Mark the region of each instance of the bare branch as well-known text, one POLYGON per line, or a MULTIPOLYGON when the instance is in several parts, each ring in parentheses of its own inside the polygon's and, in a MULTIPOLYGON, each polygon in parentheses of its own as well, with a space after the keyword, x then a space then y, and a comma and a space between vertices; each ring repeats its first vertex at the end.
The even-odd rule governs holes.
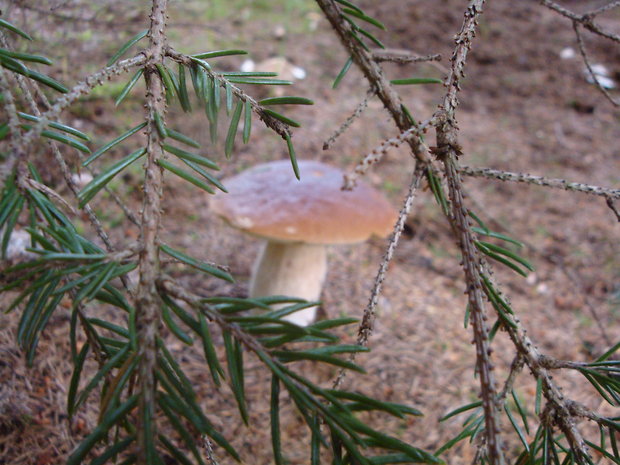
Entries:
MULTIPOLYGON (((385 277, 387 270, 392 259, 414 200, 419 188, 420 181, 423 174, 423 169, 418 165, 414 171, 407 196, 401 209, 387 248, 375 279, 371 293, 369 302, 364 310, 362 319, 358 329, 357 345, 367 346, 369 338, 374 328, 375 310, 385 277)), ((333 384, 333 388, 336 389, 340 386, 345 376, 345 370, 341 369, 333 384)), ((350 355, 350 361, 355 360, 355 352, 350 355)))
POLYGON ((145 63, 146 58, 143 54, 139 54, 132 58, 120 61, 117 63, 89 76, 77 84, 67 93, 58 98, 48 111, 42 114, 39 121, 34 124, 32 128, 23 136, 23 142, 24 146, 28 146, 34 139, 38 138, 40 134, 50 121, 56 119, 61 112, 81 97, 88 94, 92 89, 100 85, 103 85, 105 80, 109 80, 114 76, 126 72, 132 67, 141 65, 145 63))
POLYGON ((208 436, 207 435, 203 435, 202 440, 203 438, 203 443, 205 452, 209 465, 219 465, 219 464, 215 457, 213 450, 212 444, 208 436))
POLYGON ((511 325, 506 325, 505 327, 518 350, 524 356, 526 364, 536 378, 542 380, 543 386, 543 394, 549 403, 554 406, 557 413, 555 417, 559 427, 565 435, 577 459, 577 463, 584 464, 586 463, 585 459, 588 455, 584 439, 573 421, 569 408, 570 399, 566 399, 562 393, 560 388, 553 382, 553 377, 541 362, 545 360, 531 341, 522 327, 517 317, 513 315, 508 316, 512 321, 511 325))
POLYGON ((620 6, 620 0, 614 0, 614 1, 595 9, 588 12, 584 14, 584 16, 591 17, 598 15, 616 8, 620 6))
POLYGON ((372 50, 372 57, 377 62, 391 62, 401 64, 423 62, 441 61, 441 54, 431 54, 423 56, 420 56, 410 51, 406 50, 383 49, 372 50))
POLYGON ((620 43, 620 36, 604 30, 592 20, 593 16, 590 12, 582 15, 577 14, 572 11, 567 9, 553 1, 549 0, 541 0, 541 4, 555 11, 565 17, 582 24, 588 30, 596 34, 616 42, 620 43))
POLYGON ((371 87, 367 92, 367 93, 363 101, 359 104, 355 110, 335 132, 330 137, 323 145, 323 150, 328 150, 339 136, 343 134, 351 125, 363 112, 367 107, 369 99, 374 96, 374 92, 371 87))
POLYGON ((476 30, 477 21, 486 0, 471 0, 465 12, 463 24, 455 40, 456 45, 451 59, 452 65, 446 82, 447 90, 442 106, 436 114, 438 119, 436 125, 437 147, 432 150, 444 164, 445 174, 448 185, 452 212, 450 220, 462 254, 462 263, 465 274, 470 311, 476 349, 477 369, 480 379, 482 403, 485 414, 485 436, 487 452, 490 464, 499 465, 504 463, 500 432, 500 420, 498 399, 493 371, 486 312, 483 298, 484 294, 480 274, 480 260, 469 221, 467 208, 464 203, 462 186, 458 171, 457 157, 462 153, 458 140, 458 128, 456 123, 455 114, 458 103, 457 95, 460 88, 460 80, 464 75, 465 64, 476 30))
POLYGON ((606 199, 606 203, 615 215, 618 221, 619 223, 620 221, 620 213, 616 208, 612 198, 609 196, 607 196, 606 199))
POLYGON ((510 172, 506 171, 487 168, 476 168, 465 165, 460 165, 458 171, 465 175, 475 177, 482 177, 492 179, 538 185, 553 188, 584 193, 592 195, 602 196, 607 198, 620 199, 620 189, 607 188, 588 184, 573 182, 557 178, 547 178, 542 176, 532 175, 525 173, 510 172))
POLYGON ((507 395, 513 388, 514 383, 518 375, 523 370, 524 364, 524 359, 522 355, 518 353, 513 360, 511 364, 510 371, 508 376, 505 382, 502 390, 498 396, 498 401, 503 403, 506 399, 507 395))
MULTIPOLYGON (((430 126, 435 122, 434 117, 421 123, 415 127, 411 128, 397 136, 386 140, 379 146, 374 149, 368 154, 358 163, 353 172, 349 174, 345 174, 343 188, 345 190, 350 190, 354 187, 359 176, 364 175, 372 165, 380 161, 389 149, 400 146, 402 143, 411 139, 420 137, 426 130, 430 126)), ((421 146, 426 148, 425 144, 421 142, 421 146)))
POLYGON ((487 449, 490 463, 498 465, 504 463, 499 432, 500 420, 498 409, 495 379, 493 373, 493 365, 490 358, 492 352, 489 342, 489 331, 487 323, 487 317, 484 303, 479 264, 480 260, 469 221, 468 216, 468 210, 464 204, 460 178, 456 168, 455 153, 451 150, 444 162, 452 209, 451 221, 462 253, 462 261, 467 287, 467 292, 476 349, 477 367, 480 378, 482 400, 485 412, 486 436, 487 449))
POLYGON ((49 197, 57 201, 68 211, 77 217, 78 213, 62 196, 52 189, 45 185, 38 182, 31 178, 27 178, 26 183, 31 187, 43 193, 49 197))
MULTIPOLYGON (((561 368, 562 362, 542 354, 528 336, 519 319, 514 313, 503 312, 501 318, 508 323, 503 325, 514 345, 535 378, 541 380, 543 388, 543 395, 556 413, 555 421, 566 437, 572 449, 579 464, 585 464, 588 454, 585 442, 573 419, 569 410, 570 399, 566 399, 562 393, 561 388, 555 383, 548 367, 561 368)), ((505 300, 500 289, 495 285, 487 260, 481 259, 481 265, 485 276, 489 280, 500 297, 505 300)), ((487 298, 492 299, 489 288, 484 287, 487 298)))
POLYGON ((603 85, 602 85, 597 76, 594 72, 590 63, 583 39, 583 38, 579 29, 579 21, 573 21, 573 27, 576 35, 579 48, 580 52, 585 64, 588 71, 592 79, 596 86, 611 103, 615 106, 620 106, 620 101, 615 100, 603 85))
MULTIPOLYGON (((130 207, 125 204, 115 191, 110 188, 109 186, 105 186, 104 189, 110 196, 113 201, 119 206, 129 221, 135 225, 140 227, 140 221, 136 214, 132 211, 130 207)), ((95 172, 89 167, 85 168, 92 174, 95 172)))
MULTIPOLYGON (((572 400, 567 400, 566 404, 569 411, 572 416, 577 417, 585 418, 596 422, 601 426, 609 426, 610 419, 601 416, 592 411, 582 404, 572 400)), ((611 421, 617 421, 615 418, 611 421)))

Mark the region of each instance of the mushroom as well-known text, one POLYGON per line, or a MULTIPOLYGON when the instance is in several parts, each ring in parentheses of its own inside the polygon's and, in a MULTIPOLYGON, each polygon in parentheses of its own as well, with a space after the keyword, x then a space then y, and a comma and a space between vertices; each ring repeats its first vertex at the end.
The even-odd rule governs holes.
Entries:
MULTIPOLYGON (((253 267, 250 285, 250 297, 281 295, 299 297, 311 301, 319 300, 327 269, 326 245, 355 243, 364 241, 373 235, 384 237, 390 232, 397 216, 397 212, 380 192, 360 181, 352 191, 341 190, 344 175, 340 170, 317 161, 298 161, 301 181, 295 179, 288 159, 261 164, 223 181, 228 190, 228 194, 219 193, 211 199, 210 205, 213 211, 233 227, 266 240, 253 267)), ((310 325, 316 318, 316 306, 288 315, 284 319, 302 326, 310 325)))

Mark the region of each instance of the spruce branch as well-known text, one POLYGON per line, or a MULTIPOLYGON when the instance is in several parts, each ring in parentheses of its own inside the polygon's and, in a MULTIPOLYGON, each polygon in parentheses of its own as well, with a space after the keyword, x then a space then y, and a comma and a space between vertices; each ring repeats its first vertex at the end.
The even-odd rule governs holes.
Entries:
POLYGON ((493 465, 500 465, 504 463, 500 431, 500 418, 497 391, 492 362, 486 311, 483 298, 484 294, 480 273, 480 260, 479 253, 474 243, 474 235, 469 222, 469 212, 464 202, 462 185, 458 171, 458 156, 462 154, 458 139, 458 130, 455 113, 459 103, 457 95, 460 88, 460 80, 464 75, 466 61, 476 30, 477 21, 482 12, 485 0, 471 0, 466 8, 464 21, 455 41, 455 46, 451 60, 451 68, 446 83, 447 90, 442 106, 436 115, 438 119, 436 124, 437 146, 433 151, 443 163, 446 179, 448 183, 452 214, 450 220, 462 254, 462 264, 465 274, 466 286, 476 349, 477 369, 480 378, 481 394, 485 416, 485 439, 489 462, 493 465))
POLYGON ((165 32, 167 13, 167 0, 153 0, 148 35, 149 43, 145 56, 149 58, 145 65, 147 137, 143 208, 141 222, 141 240, 143 247, 139 259, 139 279, 135 296, 137 337, 138 341, 139 405, 137 463, 141 465, 148 465, 150 461, 150 444, 156 436, 156 400, 157 342, 161 317, 161 308, 156 289, 156 280, 160 273, 159 252, 159 230, 161 219, 161 200, 163 185, 163 169, 158 164, 158 160, 163 158, 162 138, 157 128, 156 115, 164 115, 166 110, 165 90, 161 75, 157 71, 157 64, 163 63, 165 56, 166 37, 165 32))
POLYGON ((21 142, 19 137, 21 132, 19 127, 20 125, 18 115, 18 110, 17 110, 15 97, 11 91, 11 87, 8 80, 3 67, 0 67, 0 89, 5 101, 5 107, 4 107, 8 114, 8 121, 10 137, 10 143, 13 152, 17 152, 17 144, 21 142))
MULTIPOLYGON (((290 135, 290 131, 289 126, 266 112, 264 107, 248 94, 231 82, 223 75, 213 70, 207 66, 201 66, 204 71, 213 79, 217 82, 220 87, 229 87, 233 95, 241 101, 249 103, 254 113, 262 120, 265 125, 286 140, 290 135)), ((168 46, 165 54, 175 61, 186 66, 193 66, 197 64, 201 64, 201 60, 192 57, 178 52, 168 46)))
MULTIPOLYGON (((569 409, 570 399, 566 399, 561 389, 553 379, 550 370, 561 367, 562 362, 556 360, 541 353, 527 333, 518 317, 512 312, 500 311, 496 308, 498 315, 503 321, 503 326, 517 350, 519 356, 527 366, 534 377, 542 383, 542 392, 550 408, 555 412, 554 421, 565 435, 570 446, 576 457, 578 465, 585 464, 588 456, 587 448, 582 435, 575 423, 569 409)), ((505 302, 507 301, 492 278, 492 273, 486 260, 481 259, 481 265, 485 278, 491 283, 491 287, 483 286, 486 296, 492 303, 496 298, 494 292, 505 302)))
MULTIPOLYGON (((39 123, 45 120, 38 107, 35 99, 31 92, 29 84, 33 86, 33 88, 41 102, 50 109, 50 102, 43 92, 41 92, 38 84, 34 82, 26 80, 23 76, 16 74, 18 85, 25 98, 28 105, 33 115, 40 118, 39 123)), ((47 142, 51 149, 55 160, 60 169, 66 184, 73 195, 76 199, 80 189, 71 173, 68 165, 56 142, 48 139, 47 142)), ((90 205, 86 204, 83 208, 89 221, 109 252, 113 252, 114 248, 107 233, 104 229, 102 224, 90 205)), ((129 283, 128 278, 123 275, 122 279, 125 286, 128 287, 129 283)), ((7 46, 6 39, 2 37, 2 45, 7 46)), ((64 199, 61 201, 69 205, 64 199)))
MULTIPOLYGON (((334 0, 316 0, 318 4, 345 48, 349 53, 355 64, 359 67, 374 91, 390 114, 400 132, 404 132, 415 126, 403 109, 401 99, 385 75, 381 67, 374 59, 372 53, 366 50, 357 42, 352 39, 353 30, 351 24, 344 19, 340 9, 334 0)), ((420 137, 413 136, 407 140, 415 157, 422 163, 430 163, 430 158, 424 150, 420 137)))
MULTIPOLYGON (((486 426, 482 448, 477 455, 478 459, 485 456, 492 463, 503 463, 499 432, 499 409, 501 400, 512 386, 517 374, 525 362, 536 377, 542 380, 544 394, 554 415, 547 416, 545 422, 548 432, 556 423, 565 435, 578 462, 582 463, 588 456, 584 441, 571 416, 566 414, 568 405, 563 402, 559 388, 555 385, 543 364, 550 359, 522 351, 522 347, 534 347, 523 330, 516 338, 514 328, 520 325, 511 326, 513 342, 517 348, 518 354, 510 374, 500 394, 496 395, 493 366, 490 360, 489 331, 486 322, 487 317, 484 308, 484 299, 488 298, 492 301, 489 289, 482 285, 480 269, 487 266, 475 247, 475 237, 469 223, 469 212, 464 203, 464 193, 459 174, 458 157, 462 152, 458 139, 458 130, 455 114, 458 103, 458 94, 468 52, 475 33, 476 22, 485 1, 471 1, 465 13, 465 20, 456 40, 450 73, 446 81, 447 91, 442 105, 432 119, 431 124, 436 128, 437 146, 430 149, 444 165, 451 203, 451 211, 448 216, 462 251, 469 304, 474 330, 474 339, 477 349, 477 366, 481 381, 484 415, 486 426)), ((351 57, 359 65, 366 76, 372 75, 363 59, 364 49, 354 40, 347 40, 347 26, 339 28, 336 12, 333 20, 329 14, 329 6, 337 12, 338 6, 317 0, 348 50, 352 50, 351 57), (356 50, 361 57, 356 56, 356 50)), ((610 193, 594 188, 559 182, 558 185, 569 185, 569 189, 605 195, 610 193)), ((365 158, 367 164, 376 159, 388 149, 389 141, 365 158)), ((362 173, 367 168, 363 161, 359 169, 362 173)), ((547 180, 537 180, 546 184, 547 180)), ((374 81, 370 78, 371 87, 374 81)))
MULTIPOLYGON (((221 312, 202 298, 183 287, 167 276, 162 276, 157 283, 160 294, 166 299, 175 299, 183 302, 220 328, 225 339, 231 340, 257 356, 272 373, 273 377, 285 386, 307 425, 320 443, 317 447, 328 447, 328 442, 321 432, 317 422, 323 422, 329 429, 334 457, 341 456, 341 447, 360 464, 371 464, 374 458, 391 457, 387 456, 369 457, 357 449, 369 446, 403 452, 408 462, 425 463, 444 463, 435 456, 381 433, 362 423, 353 414, 355 408, 348 409, 354 404, 343 403, 347 400, 355 400, 363 409, 382 410, 395 414, 399 408, 404 414, 421 415, 418 411, 409 407, 378 401, 356 393, 322 388, 287 367, 287 362, 299 360, 314 360, 328 362, 360 371, 356 365, 331 356, 340 353, 351 353, 361 351, 360 346, 332 345, 338 338, 324 339, 329 334, 319 330, 320 323, 304 328, 290 326, 286 332, 277 331, 281 336, 274 338, 257 338, 255 334, 269 334, 275 318, 263 317, 236 317, 228 312, 221 312), (309 334, 320 335, 327 345, 306 351, 290 347, 286 350, 281 350, 283 344, 301 341, 309 334), (257 318, 265 321, 253 325, 249 324, 251 320, 257 318), (261 323, 269 325, 260 327, 261 323)), ((236 390, 234 376, 229 364, 232 388, 236 390)), ((272 417, 272 438, 274 434, 274 421, 272 417)), ((339 320, 333 320, 325 323, 332 324, 339 320)), ((272 404, 278 400, 272 398, 272 404)))
MULTIPOLYGON (((444 161, 445 167, 445 174, 448 184, 452 211, 451 220, 462 255, 462 265, 464 269, 468 299, 476 349, 477 369, 480 378, 481 392, 485 414, 485 436, 490 464, 500 465, 504 463, 500 434, 500 418, 498 409, 495 378, 493 372, 494 366, 490 358, 492 352, 489 339, 488 317, 486 313, 483 296, 483 289, 479 269, 479 253, 474 243, 474 238, 469 221, 468 210, 465 205, 461 187, 461 181, 456 168, 456 153, 450 148, 444 161)), ((438 129, 438 139, 442 133, 438 129)))
POLYGON ((545 366, 545 359, 523 329, 519 319, 513 315, 508 315, 512 324, 504 326, 520 354, 524 357, 525 362, 535 378, 542 381, 543 389, 543 394, 556 413, 554 416, 556 424, 565 435, 577 459, 577 463, 582 464, 587 463, 588 451, 581 433, 575 424, 569 408, 571 400, 565 398, 559 386, 553 381, 553 377, 545 366))

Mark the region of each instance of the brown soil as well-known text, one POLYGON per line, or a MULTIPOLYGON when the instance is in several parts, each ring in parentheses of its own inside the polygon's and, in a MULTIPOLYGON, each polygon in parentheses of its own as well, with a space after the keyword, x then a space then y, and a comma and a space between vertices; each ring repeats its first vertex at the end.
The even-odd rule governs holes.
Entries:
MULTIPOLYGON (((570 23, 534 1, 488 2, 468 64, 458 116, 464 164, 531 173, 613 187, 620 183, 620 115, 595 87, 585 82, 581 59, 561 60, 558 53, 565 47, 577 47, 570 23)), ((369 374, 347 376, 344 386, 389 401, 412 404, 426 415, 401 422, 377 415, 365 418, 368 422, 422 448, 433 451, 458 432, 462 417, 438 424, 437 420, 448 411, 479 398, 470 328, 463 329, 465 302, 458 253, 447 224, 427 189, 416 200, 405 235, 391 264, 379 304, 375 330, 370 342, 372 352, 357 359, 369 374)), ((587 360, 600 355, 620 334, 620 260, 617 222, 602 198, 488 180, 465 179, 470 205, 489 225, 528 244, 522 252, 537 268, 526 280, 499 266, 496 274, 531 337, 543 352, 562 359, 587 360)), ((312 97, 316 105, 287 111, 304 126, 295 132, 294 141, 299 158, 319 159, 347 170, 385 138, 397 134, 392 122, 376 101, 330 151, 321 151, 322 144, 364 97, 367 85, 354 68, 335 92, 330 84, 347 57, 323 19, 315 32, 307 30, 312 12, 291 22, 282 41, 273 41, 272 32, 278 24, 257 16, 238 14, 244 19, 215 26, 215 37, 179 13, 172 41, 178 49, 190 52, 222 48, 216 41, 235 36, 234 45, 248 49, 256 62, 281 53, 306 70, 309 76, 293 88, 294 94, 312 97)), ((33 367, 28 368, 13 341, 19 311, 0 316, 0 464, 58 464, 96 423, 97 398, 69 422, 65 414, 66 393, 71 374, 68 353, 67 308, 58 310, 42 337, 33 367)), ((175 269, 170 273, 201 295, 244 295, 258 241, 230 229, 209 212, 204 194, 168 176, 165 194, 164 241, 203 258, 229 266, 238 281, 233 286, 175 269)), ((252 426, 243 426, 227 386, 215 394, 199 349, 182 345, 170 336, 171 350, 187 370, 209 417, 238 448, 247 463, 272 463, 269 433, 269 374, 249 356, 247 386, 252 426)), ((420 54, 442 53, 442 67, 448 67, 453 35, 461 28, 463 2, 455 0, 383 1, 358 3, 389 26, 379 37, 390 47, 410 49, 420 54)), ((365 244, 332 248, 323 308, 328 316, 362 315, 386 242, 375 239, 365 244)), ((223 160, 222 140, 215 148, 209 143, 206 119, 198 111, 189 117, 172 108, 172 125, 205 144, 208 153, 223 166, 222 178, 258 162, 286 157, 286 145, 255 123, 251 144, 238 147, 230 163, 223 160)), ((129 100, 124 113, 116 117, 109 97, 89 100, 64 118, 95 135, 95 148, 140 120, 140 100, 129 100)), ((404 148, 394 150, 366 177, 399 205, 407 189, 413 162, 404 148)), ((290 404, 282 412, 284 451, 290 464, 307 463, 307 434, 290 404)), ((417 119, 429 118, 442 96, 442 86, 403 86, 402 98, 417 119)), ((612 413, 580 376, 570 373, 557 376, 566 393, 591 407, 612 413)), ((587 45, 594 62, 604 63, 620 83, 620 47, 587 35, 587 45)), ((119 247, 137 237, 137 229, 128 223, 119 224, 116 209, 107 199, 96 204, 119 247)), ((509 341, 501 332, 493 343, 497 378, 501 384, 515 354, 509 341)), ((445 76, 435 64, 385 66, 389 77, 445 76)), ((517 380, 516 391, 527 406, 532 424, 535 384, 525 371, 517 380)), ((117 188, 139 211, 139 172, 131 172, 117 188)), ((448 464, 470 464, 476 447, 465 442, 444 455, 448 464)), ((299 369, 322 385, 330 385, 337 371, 305 363, 299 369)), ((601 18, 601 25, 620 32, 620 11, 601 18)), ((56 39, 70 57, 85 59, 72 46, 73 37, 56 39)), ((519 443, 513 431, 506 443, 507 456, 513 459, 519 443)), ((582 10, 602 2, 566 1, 567 6, 582 10)), ((355 341, 355 327, 340 331, 344 342, 355 341)), ((109 39, 110 31, 95 25, 96 37, 109 39)), ((214 450, 220 464, 232 463, 221 450, 214 450)), ((87 56, 90 64, 106 61, 95 53, 87 56)), ((52 27, 31 11, 29 19, 52 27)), ((222 60, 223 66, 238 66, 240 60, 222 60)), ((123 39, 115 38, 106 49, 114 50, 123 39)), ((143 28, 141 18, 131 30, 143 28)), ((108 309, 92 308, 94 314, 108 309)))

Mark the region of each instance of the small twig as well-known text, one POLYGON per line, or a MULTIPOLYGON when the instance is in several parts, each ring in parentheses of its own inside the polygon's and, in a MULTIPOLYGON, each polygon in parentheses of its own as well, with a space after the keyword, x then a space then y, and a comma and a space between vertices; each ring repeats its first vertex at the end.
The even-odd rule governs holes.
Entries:
POLYGON ((509 375, 505 382, 502 390, 498 396, 498 401, 502 403, 504 402, 508 394, 513 388, 514 383, 518 375, 522 370, 525 363, 524 358, 519 352, 512 361, 509 375))
MULTIPOLYGON (((598 327, 602 337, 606 344, 611 346, 613 344, 607 332, 606 326, 602 318, 593 304, 592 306, 591 299, 587 293, 583 283, 583 279, 579 276, 576 271, 566 266, 562 260, 546 253, 531 242, 522 241, 526 246, 543 259, 550 262, 566 276, 580 292, 584 299, 584 303, 598 327)), ((492 216, 491 217, 487 211, 488 221, 493 224, 502 232, 511 233, 510 229, 503 222, 492 216)), ((471 195, 467 195, 470 203, 474 204, 476 210, 483 211, 484 207, 471 195)))
POLYGON ((609 420, 616 421, 618 419, 610 419, 601 416, 592 411, 582 404, 572 400, 567 400, 566 404, 569 411, 574 417, 586 418, 596 422, 597 423, 602 426, 609 426, 609 420))
POLYGON ((28 146, 34 139, 38 138, 40 134, 48 124, 52 120, 56 119, 61 112, 82 96, 87 94, 94 88, 100 85, 103 85, 105 80, 109 80, 114 76, 127 71, 132 67, 144 64, 146 61, 146 56, 141 53, 132 58, 120 61, 113 65, 105 68, 89 76, 74 86, 68 93, 64 94, 58 98, 48 111, 42 113, 38 122, 34 123, 33 127, 24 135, 23 141, 24 146, 28 146))
POLYGON ((31 187, 43 193, 49 197, 55 199, 73 215, 78 216, 78 212, 59 194, 55 191, 47 186, 40 183, 29 177, 25 182, 31 187))
MULTIPOLYGON (((205 260, 200 260, 204 263, 212 267, 216 268, 225 272, 230 273, 230 267, 213 262, 205 260)), ((161 263, 172 264, 184 263, 178 259, 170 256, 170 260, 164 261, 162 258, 161 263)), ((164 242, 161 242, 161 245, 168 245, 164 242)))
POLYGON ((620 189, 609 188, 568 181, 560 178, 547 178, 542 176, 532 175, 525 173, 512 172, 487 168, 476 168, 465 165, 460 165, 458 169, 460 173, 468 176, 477 177, 481 177, 498 180, 524 183, 538 185, 547 187, 579 192, 616 199, 620 199, 620 189))
POLYGON ((620 101, 615 100, 604 86, 600 82, 591 65, 586 51, 584 42, 581 33, 579 29, 579 21, 573 21, 573 28, 575 32, 578 44, 579 49, 585 65, 592 79, 596 86, 601 92, 611 103, 613 105, 617 107, 620 106, 620 101))
MULTIPOLYGON (((344 175, 343 190, 350 190, 354 187, 358 178, 365 174, 372 165, 380 161, 389 149, 397 147, 403 143, 414 138, 419 138, 425 132, 427 128, 434 124, 435 119, 431 118, 405 131, 393 138, 387 139, 369 153, 357 164, 352 173, 344 175)), ((420 146, 428 150, 425 144, 421 142, 420 146)))
POLYGON ((620 221, 620 212, 616 209, 615 205, 611 196, 606 196, 606 203, 615 215, 618 221, 619 223, 620 221))
POLYGON ((323 150, 328 150, 339 136, 343 134, 351 125, 363 112, 367 107, 370 98, 374 97, 374 92, 372 88, 370 88, 362 102, 359 104, 355 110, 335 132, 330 137, 323 145, 323 150))
POLYGON ((400 64, 406 64, 412 62, 425 62, 438 70, 442 73, 447 74, 450 70, 440 63, 443 57, 439 54, 430 54, 421 56, 414 52, 409 50, 391 49, 382 49, 376 48, 371 50, 375 62, 380 63, 385 61, 400 64))
MULTIPOLYGON (((103 8, 88 17, 70 14, 55 13, 56 8, 39 8, 34 5, 29 4, 22 0, 16 0, 16 6, 23 10, 27 10, 32 11, 43 16, 55 18, 60 21, 83 24, 87 23, 94 26, 112 28, 123 28, 126 30, 130 27, 134 27, 136 23, 135 20, 129 19, 125 21, 118 20, 120 17, 124 17, 123 12, 115 11, 115 15, 108 20, 96 18, 101 15, 101 11, 105 11, 103 8)), ((180 28, 186 30, 190 28, 203 30, 207 26, 211 32, 215 32, 219 35, 225 35, 219 26, 219 22, 205 25, 205 22, 186 22, 178 21, 167 24, 169 29, 180 28)), ((77 7, 83 9, 82 5, 77 7)), ((80 5, 77 1, 75 5, 80 5)), ((111 4, 113 9, 115 4, 111 4)))
POLYGON ((608 334, 606 325, 595 306, 591 303, 591 299, 589 296, 582 279, 578 274, 576 270, 570 268, 565 265, 562 259, 556 259, 556 257, 551 256, 545 258, 556 265, 574 285, 578 289, 584 300, 584 304, 590 313, 601 333, 602 338, 606 344, 610 346, 613 344, 612 340, 608 334))
POLYGON ((432 54, 421 56, 407 50, 381 49, 376 50, 372 50, 373 59, 377 62, 391 62, 401 64, 423 62, 441 61, 441 54, 432 54))
MULTIPOLYGON (((134 25, 134 21, 128 21, 124 22, 111 20, 105 21, 97 20, 98 12, 93 13, 90 17, 68 14, 58 13, 54 10, 59 9, 54 7, 46 8, 40 8, 32 4, 29 4, 22 0, 16 0, 16 6, 24 10, 29 10, 44 16, 53 18, 67 22, 72 22, 76 24, 84 24, 86 23, 98 26, 114 26, 118 27, 134 25)), ((83 7, 78 7, 79 9, 83 9, 83 7)))
POLYGON ((207 460, 209 463, 209 465, 219 465, 214 455, 212 444, 208 436, 204 435, 202 436, 203 440, 203 442, 206 458, 207 456, 207 460))
MULTIPOLYGON (((271 354, 269 349, 262 345, 255 336, 247 332, 238 324, 227 321, 221 313, 214 307, 208 303, 204 302, 203 298, 193 293, 168 276, 160 276, 156 281, 157 290, 162 294, 184 302, 204 315, 209 321, 213 321, 221 330, 229 333, 243 345, 248 350, 258 355, 263 360, 263 357, 269 358, 274 365, 282 366, 282 362, 276 357, 271 354)), ((305 387, 300 386, 294 379, 290 381, 300 389, 306 391, 305 387)))
MULTIPOLYGON (((356 345, 368 346, 368 340, 374 328, 375 310, 385 277, 387 270, 392 259, 414 200, 419 188, 420 181, 424 171, 418 163, 413 175, 407 196, 401 209, 387 248, 375 279, 368 304, 364 310, 362 320, 359 325, 356 345)), ((341 369, 333 384, 333 389, 337 389, 342 382, 345 376, 345 370, 341 369)), ((350 355, 350 361, 355 360, 355 352, 350 355)))
POLYGON ((541 4, 555 11, 565 17, 582 24, 587 29, 592 32, 615 42, 620 43, 620 35, 614 34, 604 30, 592 20, 592 15, 588 13, 581 15, 577 14, 572 11, 567 9, 553 1, 549 0, 541 0, 541 4))
MULTIPOLYGON (((115 203, 121 208, 127 219, 135 225, 140 227, 140 221, 138 217, 122 200, 115 191, 108 186, 104 187, 104 189, 110 196, 115 203)), ((87 166, 87 170, 92 174, 95 175, 94 170, 87 166)))
POLYGON ((584 16, 593 18, 594 17, 599 14, 609 11, 618 7, 620 7, 620 0, 616 0, 607 4, 595 9, 588 12, 584 13, 584 16))

